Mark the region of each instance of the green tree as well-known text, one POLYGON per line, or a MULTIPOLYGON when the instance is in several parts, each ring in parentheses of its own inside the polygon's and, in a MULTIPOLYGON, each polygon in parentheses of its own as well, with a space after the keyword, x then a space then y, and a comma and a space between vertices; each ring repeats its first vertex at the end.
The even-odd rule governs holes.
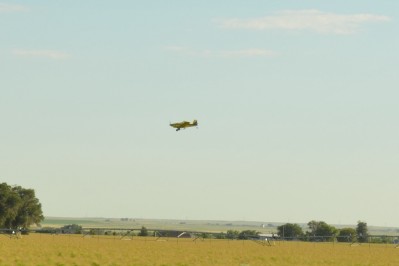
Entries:
POLYGON ((340 242, 353 242, 356 238, 356 230, 353 228, 343 228, 341 229, 340 229, 338 234, 337 241, 340 242))
POLYGON ((201 238, 206 239, 213 238, 211 234, 207 233, 201 233, 200 236, 201 238))
POLYGON ((318 222, 314 220, 311 221, 307 223, 309 224, 307 224, 309 229, 309 231, 307 231, 307 234, 313 235, 317 235, 316 234, 318 228, 319 222, 318 222))
POLYGON ((215 238, 218 239, 226 239, 226 233, 222 232, 215 234, 215 238))
POLYGON ((142 227, 138 235, 141 236, 148 236, 148 231, 146 227, 142 226, 142 227))
POLYGON ((311 240, 319 240, 323 241, 328 240, 326 239, 333 240, 334 239, 336 234, 339 231, 333 226, 329 225, 323 221, 317 221, 313 220, 307 223, 310 231, 307 232, 308 237, 311 237, 311 240))
POLYGON ((319 228, 318 229, 316 233, 318 235, 324 236, 328 236, 335 237, 338 231, 334 226, 328 225, 328 224, 324 222, 320 222, 319 228))
POLYGON ((297 238, 303 236, 304 233, 303 232, 302 228, 297 224, 296 224, 287 223, 277 227, 277 232, 280 237, 289 238, 297 238))
POLYGON ((60 228, 62 233, 80 234, 82 233, 82 226, 75 224, 69 224, 71 225, 66 225, 60 228))
POLYGON ((35 193, 33 189, 25 189, 19 186, 12 188, 19 196, 21 200, 21 203, 18 209, 17 215, 13 223, 13 227, 21 227, 28 228, 32 224, 39 224, 44 218, 39 200, 35 197, 35 193))
POLYGON ((4 227, 8 228, 12 227, 13 221, 14 221, 16 216, 17 216, 19 205, 20 207, 21 200, 18 195, 18 194, 13 191, 11 186, 10 186, 5 183, 1 183, 0 186, 0 227, 4 227))
POLYGON ((44 218, 39 200, 35 197, 35 193, 33 189, 26 189, 19 186, 12 187, 4 183, 0 183, 0 227, 12 228, 21 227, 27 228, 33 224, 39 224, 44 218))
POLYGON ((356 227, 357 237, 358 241, 362 243, 367 242, 368 236, 368 231, 367 224, 366 222, 358 221, 357 228, 356 227))
POLYGON ((228 230, 226 234, 226 238, 229 239, 238 239, 239 231, 233 230, 228 230))

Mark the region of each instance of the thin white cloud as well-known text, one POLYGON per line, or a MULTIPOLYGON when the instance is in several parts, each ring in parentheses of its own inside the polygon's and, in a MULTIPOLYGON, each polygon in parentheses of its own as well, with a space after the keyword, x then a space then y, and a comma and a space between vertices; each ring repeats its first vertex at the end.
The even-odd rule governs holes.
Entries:
POLYGON ((273 15, 260 18, 244 19, 240 19, 236 18, 232 19, 226 19, 218 21, 218 22, 222 28, 231 29, 241 29, 264 30, 278 29, 295 31, 302 30, 307 30, 319 33, 346 34, 352 34, 358 31, 361 25, 365 23, 380 22, 385 22, 390 20, 390 18, 386 16, 370 14, 342 14, 328 13, 313 9, 311 10, 289 10, 277 12, 273 15))
POLYGON ((276 51, 263 49, 255 49, 233 50, 229 50, 215 51, 204 49, 206 50, 198 50, 190 49, 186 47, 176 46, 167 46, 166 50, 177 53, 190 56, 205 57, 221 57, 226 58, 249 57, 274 57, 279 55, 276 51))
POLYGON ((4 12, 18 12, 27 11, 28 9, 29 8, 23 5, 9 4, 4 3, 0 3, 0 13, 4 12))
POLYGON ((19 49, 15 49, 11 52, 15 55, 25 57, 41 57, 48 58, 56 60, 66 59, 66 58, 70 57, 70 55, 64 52, 52 50, 27 50, 19 49))

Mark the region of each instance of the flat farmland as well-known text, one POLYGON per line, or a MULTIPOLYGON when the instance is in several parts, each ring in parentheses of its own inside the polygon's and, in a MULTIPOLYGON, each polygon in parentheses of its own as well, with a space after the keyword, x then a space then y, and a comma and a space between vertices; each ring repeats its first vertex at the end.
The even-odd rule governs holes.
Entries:
POLYGON ((140 265, 236 265, 242 266, 259 265, 365 265, 399 265, 399 250, 393 245, 364 244, 355 246, 351 246, 347 244, 290 242, 277 242, 271 246, 265 246, 252 241, 232 240, 201 240, 168 238, 136 237, 129 239, 121 240, 120 236, 103 236, 83 237, 79 235, 60 235, 30 234, 20 239, 10 238, 5 235, 0 235, 0 265, 37 266, 54 265, 58 266, 65 265, 107 265, 111 266, 140 265))

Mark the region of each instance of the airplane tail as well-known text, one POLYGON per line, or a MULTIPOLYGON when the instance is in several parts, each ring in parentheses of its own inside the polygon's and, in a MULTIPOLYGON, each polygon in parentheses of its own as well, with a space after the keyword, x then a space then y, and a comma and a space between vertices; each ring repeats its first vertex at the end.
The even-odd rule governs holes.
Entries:
POLYGON ((194 120, 193 123, 193 125, 197 126, 198 124, 197 120, 194 120))

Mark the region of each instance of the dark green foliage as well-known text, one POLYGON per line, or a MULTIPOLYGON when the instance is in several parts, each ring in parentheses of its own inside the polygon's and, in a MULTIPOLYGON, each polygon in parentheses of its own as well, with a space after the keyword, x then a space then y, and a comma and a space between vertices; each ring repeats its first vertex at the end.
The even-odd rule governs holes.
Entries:
POLYGON ((202 236, 200 237, 204 239, 213 238, 212 234, 206 233, 201 233, 200 235, 202 236))
POLYGON ((141 236, 148 236, 149 235, 148 231, 146 227, 142 226, 142 227, 138 235, 141 236))
POLYGON ((39 200, 35 197, 35 193, 33 189, 25 189, 19 186, 13 188, 15 192, 17 192, 21 200, 21 204, 18 210, 18 213, 14 222, 14 227, 22 227, 26 228, 33 224, 39 224, 44 218, 39 200))
POLYGON ((333 241, 338 231, 334 226, 329 225, 323 221, 315 221, 313 220, 308 223, 309 230, 307 233, 309 240, 314 241, 333 241))
POLYGON ((0 183, 0 227, 11 228, 15 228, 20 227, 27 228, 33 224, 39 224, 44 218, 39 200, 35 197, 35 193, 33 189, 26 189, 19 186, 10 186, 5 183, 0 183))
POLYGON ((356 230, 353 228, 343 228, 341 229, 340 229, 337 237, 337 241, 340 242, 354 242, 356 238, 356 230))
POLYGON ((375 237, 370 237, 370 242, 373 243, 378 243, 380 244, 385 243, 385 244, 389 243, 393 243, 392 237, 386 236, 379 236, 375 237))
POLYGON ((60 228, 61 232, 61 233, 74 234, 81 234, 82 232, 82 226, 80 226, 76 224, 72 224, 70 225, 66 225, 60 228))
POLYGON ((228 230, 226 236, 227 239, 238 239, 238 234, 239 236, 240 232, 235 230, 228 230))
POLYGON ((357 237, 358 241, 362 243, 367 242, 368 236, 368 232, 367 223, 365 222, 358 221, 357 228, 356 227, 357 237))
POLYGON ((215 238, 218 239, 226 239, 227 238, 227 234, 222 232, 220 233, 215 234, 215 238))
POLYGON ((12 227, 13 222, 17 216, 19 207, 21 203, 21 200, 16 192, 13 191, 12 187, 8 185, 5 183, 1 183, 0 186, 0 227, 4 227, 8 228, 12 227))
POLYGON ((300 237, 304 235, 302 228, 297 224, 285 223, 287 224, 282 225, 277 227, 279 237, 289 238, 293 238, 292 239, 300 237))

